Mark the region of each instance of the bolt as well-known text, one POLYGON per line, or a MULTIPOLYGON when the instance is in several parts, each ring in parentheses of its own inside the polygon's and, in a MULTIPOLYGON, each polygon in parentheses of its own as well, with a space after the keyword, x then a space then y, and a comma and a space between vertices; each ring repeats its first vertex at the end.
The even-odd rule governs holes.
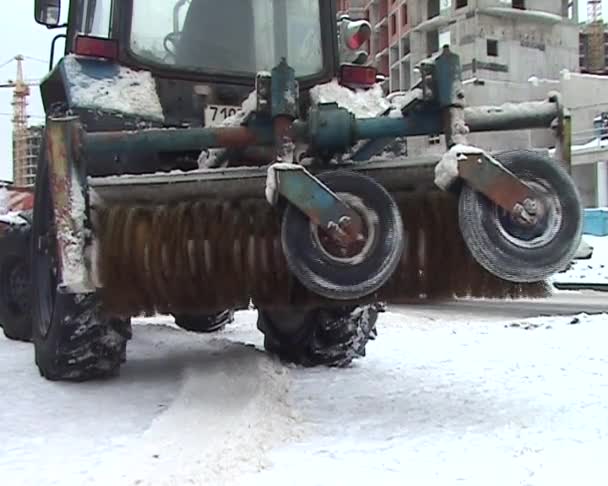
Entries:
POLYGON ((523 203, 523 207, 528 213, 532 214, 536 214, 538 207, 537 201, 533 199, 527 198, 526 198, 523 203))
POLYGON ((535 220, 533 216, 529 214, 522 204, 516 203, 513 207, 512 212, 517 219, 521 222, 525 224, 533 224, 535 220))
POLYGON ((344 228, 350 225, 352 221, 352 219, 348 216, 342 216, 340 219, 338 224, 340 228, 344 228))

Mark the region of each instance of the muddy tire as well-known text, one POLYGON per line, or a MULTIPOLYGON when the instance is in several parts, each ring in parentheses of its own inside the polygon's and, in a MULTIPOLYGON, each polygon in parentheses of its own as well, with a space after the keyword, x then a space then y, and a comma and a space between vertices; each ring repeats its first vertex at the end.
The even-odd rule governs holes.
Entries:
POLYGON ((7 226, 6 231, 0 237, 0 324, 6 337, 10 339, 29 342, 32 335, 32 315, 30 301, 31 296, 30 285, 29 251, 30 243, 31 227, 28 220, 24 218, 24 224, 7 226))
POLYGON ((307 367, 319 366, 342 367, 348 366, 355 359, 365 356, 367 343, 377 336, 376 323, 378 314, 381 309, 379 305, 365 305, 357 307, 343 307, 327 309, 272 311, 259 310, 257 327, 264 335, 264 347, 268 352, 277 356, 284 361, 307 367))
POLYGON ((33 287, 33 309, 32 330, 36 363, 42 376, 50 380, 83 381, 117 375, 121 363, 126 360, 126 343, 131 334, 129 321, 108 318, 102 314, 100 300, 96 294, 76 295, 58 292, 56 249, 48 168, 43 158, 38 165, 36 185, 31 252, 33 287))
POLYGON ((203 315, 190 315, 180 314, 174 315, 176 325, 185 330, 198 333, 211 333, 219 331, 225 328, 226 325, 234 321, 234 312, 231 310, 226 310, 215 314, 203 315))
POLYGON ((583 216, 581 203, 576 186, 565 170, 554 160, 538 152, 519 150, 497 154, 496 158, 508 169, 536 190, 542 193, 545 203, 540 206, 541 210, 534 224, 521 224, 482 194, 463 183, 459 201, 459 224, 465 242, 475 260, 489 272, 505 280, 521 283, 542 281, 567 267, 574 257, 581 239, 583 216))

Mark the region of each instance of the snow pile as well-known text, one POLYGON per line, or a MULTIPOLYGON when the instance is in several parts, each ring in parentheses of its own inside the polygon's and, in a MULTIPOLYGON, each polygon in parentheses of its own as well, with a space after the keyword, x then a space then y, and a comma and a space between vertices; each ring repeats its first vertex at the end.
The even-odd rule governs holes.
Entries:
POLYGON ((144 71, 136 71, 123 66, 116 66, 116 71, 114 77, 97 79, 84 73, 81 62, 75 55, 69 55, 64 58, 64 66, 71 83, 69 91, 72 103, 90 109, 119 112, 127 115, 160 121, 164 120, 163 110, 156 89, 155 81, 150 72, 144 71))
POLYGON ((603 237, 588 235, 584 235, 583 238, 587 243, 593 247, 593 253, 591 259, 581 260, 575 260, 565 272, 559 273, 552 277, 552 282, 562 284, 574 284, 578 283, 593 284, 608 284, 608 237, 603 237))
POLYGON ((484 153, 482 149, 470 146, 457 144, 455 145, 443 155, 440 161, 435 167, 435 177, 434 181, 437 186, 446 191, 459 176, 458 163, 461 160, 466 160, 466 155, 481 155, 484 153))
POLYGON ((386 112, 392 106, 386 98, 382 89, 381 85, 377 84, 372 88, 368 90, 353 90, 340 85, 336 79, 330 82, 322 85, 318 85, 310 90, 310 96, 314 104, 329 103, 336 103, 342 108, 348 109, 357 118, 371 118, 379 116, 386 112))

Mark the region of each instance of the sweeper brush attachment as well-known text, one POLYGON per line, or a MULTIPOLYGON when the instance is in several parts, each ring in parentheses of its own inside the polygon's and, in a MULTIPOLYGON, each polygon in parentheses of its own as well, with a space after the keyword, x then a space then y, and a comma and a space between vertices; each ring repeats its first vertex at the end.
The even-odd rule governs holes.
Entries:
POLYGON ((54 216, 57 233, 60 290, 69 293, 97 293, 107 314, 120 317, 151 313, 200 314, 255 305, 262 309, 345 306, 368 302, 406 303, 411 300, 470 296, 503 298, 541 296, 548 290, 544 280, 569 264, 581 234, 581 205, 575 186, 558 162, 535 150, 492 154, 466 144, 466 135, 471 131, 556 127, 563 134, 565 116, 557 95, 544 102, 523 103, 515 109, 464 108, 458 58, 448 50, 422 69, 419 102, 403 108, 402 116, 359 119, 333 102, 310 107, 306 117, 299 116, 294 71, 284 62, 258 80, 257 110, 237 127, 138 130, 131 132, 83 133, 77 118, 50 119, 48 125, 48 155, 53 183, 54 216), (102 177, 86 177, 86 156, 114 158, 145 151, 185 153, 216 148, 245 148, 253 146, 265 148, 272 156, 261 166, 243 167, 236 159, 227 167, 180 172, 102 177), (341 157, 359 142, 429 134, 445 133, 448 149, 443 157, 366 162, 341 157), (306 157, 295 160, 293 146, 303 146, 306 157))
MULTIPOLYGON (((108 311, 116 315, 130 315, 180 312, 189 313, 230 308, 246 308, 251 298, 259 308, 286 307, 308 307, 337 305, 336 301, 322 297, 310 290, 291 272, 281 245, 281 213, 262 200, 247 199, 239 201, 221 203, 213 200, 167 205, 126 206, 114 205, 102 211, 99 223, 100 244, 98 260, 103 299, 108 311)), ((424 197, 403 194, 395 196, 403 224, 406 248, 396 263, 397 267, 388 282, 375 294, 367 296, 367 300, 382 300, 395 303, 405 303, 422 298, 479 297, 512 298, 544 295, 547 288, 545 282, 517 283, 505 281, 491 274, 473 259, 461 235, 458 224, 458 199, 452 195, 435 192, 424 197)))

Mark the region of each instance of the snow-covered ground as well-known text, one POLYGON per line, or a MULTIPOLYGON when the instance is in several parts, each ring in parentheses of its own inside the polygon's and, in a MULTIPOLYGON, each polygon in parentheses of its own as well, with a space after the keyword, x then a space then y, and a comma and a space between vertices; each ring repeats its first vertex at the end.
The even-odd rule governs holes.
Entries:
POLYGON ((71 384, 44 382, 33 365, 32 346, 0 339, 2 406, 0 410, 0 482, 9 485, 93 484, 132 485, 236 484, 257 485, 398 484, 433 485, 604 485, 608 472, 605 453, 608 448, 608 315, 515 320, 502 317, 481 318, 455 314, 447 322, 427 310, 396 308, 380 317, 378 339, 369 345, 368 356, 348 369, 305 369, 283 366, 260 352, 261 336, 255 330, 255 312, 238 313, 236 323, 217 335, 200 336, 176 330, 165 317, 139 322, 129 349, 129 359, 119 378, 99 383, 71 384))
POLYGON ((601 237, 589 235, 582 236, 586 242, 593 247, 593 253, 591 259, 581 260, 576 260, 566 272, 559 273, 552 278, 554 282, 566 284, 575 283, 600 284, 608 284, 608 237, 601 237))

